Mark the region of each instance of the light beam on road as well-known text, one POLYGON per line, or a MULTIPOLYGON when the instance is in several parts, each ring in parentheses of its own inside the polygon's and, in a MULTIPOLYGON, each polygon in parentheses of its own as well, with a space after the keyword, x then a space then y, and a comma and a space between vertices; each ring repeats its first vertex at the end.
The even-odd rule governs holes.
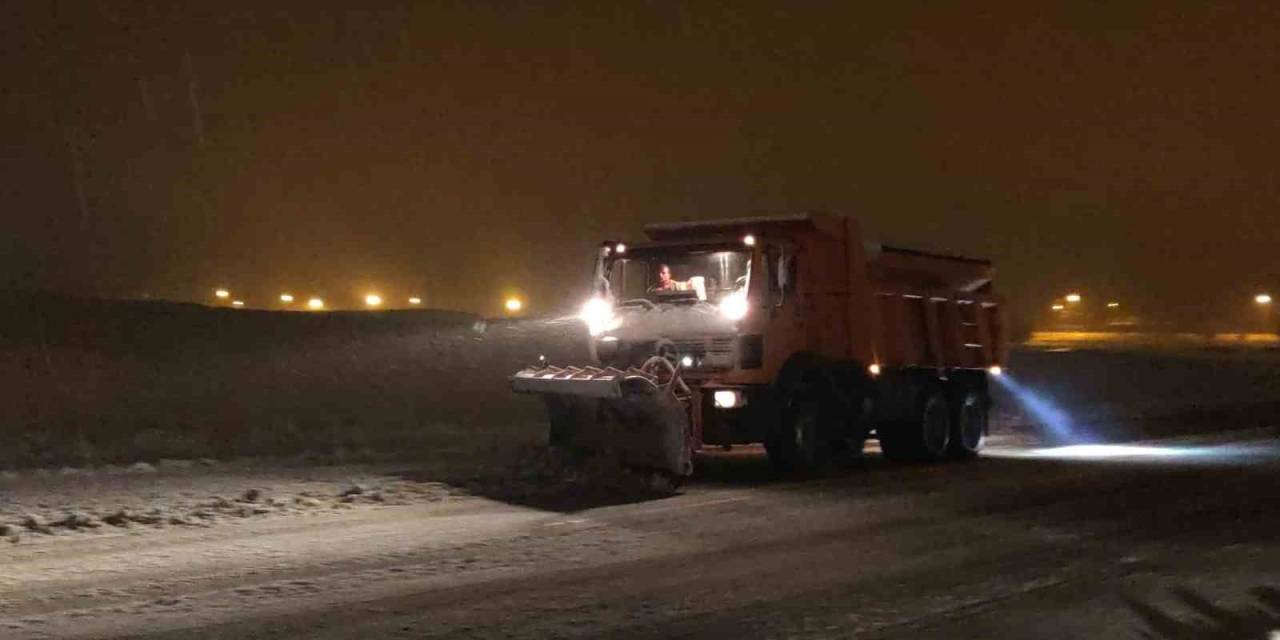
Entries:
POLYGON ((1030 412, 1037 422, 1049 430, 1059 441, 1077 443, 1086 443, 1091 440, 1086 431, 1075 425, 1070 415, 1047 396, 1030 388, 1016 380, 1015 377, 1006 373, 1005 375, 991 376, 990 379, 1003 386, 1018 402, 1023 407, 1030 412))
POLYGON ((1171 457, 1183 455, 1187 455, 1188 450, 1171 447, 1123 445, 1117 444, 1087 444, 1029 450, 1029 457, 1042 457, 1072 459, 1099 459, 1133 457, 1171 457))
POLYGON ((1269 441, 1254 441, 1229 444, 1199 445, 1164 443, 1142 444, 1138 443, 1094 444, 1039 448, 1005 447, 994 447, 984 450, 984 455, 996 458, 1011 458, 1053 460, 1139 463, 1144 462, 1214 464, 1246 464, 1270 461, 1280 458, 1280 443, 1269 441))

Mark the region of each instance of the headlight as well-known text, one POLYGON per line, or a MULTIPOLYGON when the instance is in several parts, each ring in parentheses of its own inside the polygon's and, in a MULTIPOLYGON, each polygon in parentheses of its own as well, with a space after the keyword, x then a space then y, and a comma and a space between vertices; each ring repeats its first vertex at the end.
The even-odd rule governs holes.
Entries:
POLYGON ((740 391, 734 390, 716 390, 713 395, 713 403, 716 408, 725 409, 729 409, 738 408, 746 404, 746 398, 740 391))
POLYGON ((748 308, 748 304, 745 292, 738 292, 728 296, 721 301, 719 307, 721 313, 727 318, 731 320, 740 320, 747 314, 748 308))
POLYGON ((612 304, 607 300, 600 298, 592 298, 583 305, 579 317, 586 325, 590 334, 595 336, 618 327, 620 323, 614 315, 612 304))

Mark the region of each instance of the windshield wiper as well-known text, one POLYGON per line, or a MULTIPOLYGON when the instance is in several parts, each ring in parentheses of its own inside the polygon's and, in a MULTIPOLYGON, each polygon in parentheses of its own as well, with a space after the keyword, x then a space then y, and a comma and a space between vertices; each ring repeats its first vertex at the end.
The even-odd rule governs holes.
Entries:
POLYGON ((617 307, 638 306, 644 306, 648 309, 652 310, 656 307, 656 303, 644 298, 631 298, 633 299, 624 300, 617 303, 617 307))

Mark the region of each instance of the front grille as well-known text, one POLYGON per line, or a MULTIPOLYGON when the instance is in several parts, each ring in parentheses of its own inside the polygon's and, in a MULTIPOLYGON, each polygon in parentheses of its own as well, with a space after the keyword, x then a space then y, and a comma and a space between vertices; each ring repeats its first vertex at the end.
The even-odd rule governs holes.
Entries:
POLYGON ((739 358, 739 367, 743 369, 757 369, 763 366, 763 335, 755 334, 757 335, 744 335, 740 337, 739 358))
POLYGON ((710 337, 670 339, 671 343, 678 355, 692 357, 696 363, 693 368, 728 368, 733 366, 734 358, 734 336, 714 336, 710 337))

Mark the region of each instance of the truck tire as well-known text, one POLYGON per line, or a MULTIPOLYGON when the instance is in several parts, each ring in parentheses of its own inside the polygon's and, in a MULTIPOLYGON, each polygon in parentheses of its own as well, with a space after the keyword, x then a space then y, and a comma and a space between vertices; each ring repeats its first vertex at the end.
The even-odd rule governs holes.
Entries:
POLYGON ((952 432, 950 446, 950 456, 959 459, 969 459, 977 456, 984 443, 988 427, 988 401, 984 394, 975 390, 970 390, 958 396, 954 402, 952 419, 952 432))
POLYGON ((938 462, 947 458, 952 437, 951 412, 946 396, 939 389, 929 389, 924 393, 915 418, 911 420, 889 423, 878 429, 881 448, 885 457, 893 461, 938 462))
POLYGON ((766 452, 775 470, 786 472, 808 472, 819 471, 829 466, 834 445, 830 440, 830 417, 828 407, 815 398, 798 398, 788 403, 781 409, 779 419, 771 429, 765 441, 766 452))

